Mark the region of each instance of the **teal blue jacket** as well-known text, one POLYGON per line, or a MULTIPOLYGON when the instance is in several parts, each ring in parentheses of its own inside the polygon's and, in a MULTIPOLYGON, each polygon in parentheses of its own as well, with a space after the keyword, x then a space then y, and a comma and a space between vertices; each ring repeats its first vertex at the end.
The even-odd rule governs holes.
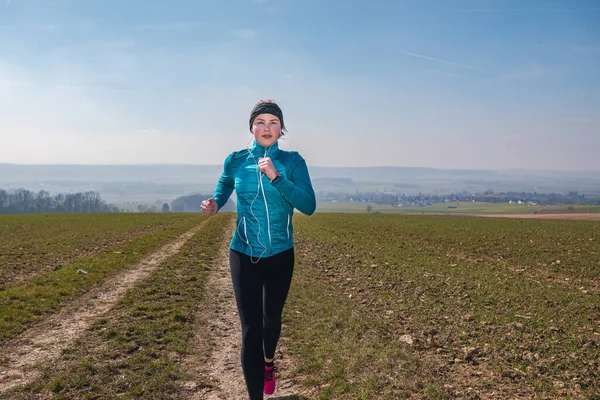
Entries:
POLYGON ((297 152, 280 150, 277 142, 268 149, 254 141, 252 148, 231 153, 224 162, 224 168, 213 197, 221 210, 235 189, 237 200, 237 212, 236 231, 231 241, 230 248, 250 256, 254 259, 269 257, 293 247, 293 228, 292 219, 294 208, 309 216, 315 211, 316 205, 315 193, 312 187, 306 162, 297 152), (281 175, 272 182, 258 168, 257 164, 260 157, 270 157, 275 168, 281 175))

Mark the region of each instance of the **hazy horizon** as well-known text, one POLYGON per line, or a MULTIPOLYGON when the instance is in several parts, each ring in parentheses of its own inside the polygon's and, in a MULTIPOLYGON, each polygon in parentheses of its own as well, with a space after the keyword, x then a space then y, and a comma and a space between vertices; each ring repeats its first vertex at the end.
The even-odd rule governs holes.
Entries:
POLYGON ((281 105, 289 133, 279 146, 300 152, 310 166, 335 167, 392 166, 460 170, 600 171, 600 23, 600 5, 592 0, 551 1, 477 0, 366 3, 356 0, 308 1, 276 0, 234 0, 210 2, 188 0, 129 2, 116 1, 82 2, 71 0, 0 0, 0 163, 31 165, 221 165, 230 152, 244 148, 250 139, 247 116, 258 99, 273 98, 281 105))
MULTIPOLYGON (((368 192, 433 195, 468 192, 473 193, 482 193, 489 190, 496 192, 565 193, 574 191, 591 196, 600 196, 600 176, 597 172, 581 171, 497 170, 464 170, 406 167, 331 167, 309 166, 313 187, 317 193, 363 193, 368 192)), ((10 190, 25 189, 37 193, 41 190, 52 194, 94 191, 100 193, 103 199, 118 203, 137 201, 151 202, 171 200, 177 197, 194 193, 212 194, 222 171, 221 165, 166 164, 110 165, 34 165, 0 164, 0 190, 10 190)))
MULTIPOLYGON (((309 169, 314 168, 394 168, 421 169, 444 170, 471 171, 529 171, 546 172, 567 173, 572 172, 591 173, 600 172, 600 170, 581 170, 571 169, 556 170, 533 168, 440 168, 424 166, 381 165, 362 166, 356 165, 333 165, 329 166, 323 165, 308 165, 309 169)), ((183 163, 144 163, 126 164, 122 163, 118 164, 103 164, 99 163, 95 164, 77 163, 70 164, 64 163, 0 163, 0 165, 35 166, 57 166, 74 167, 79 166, 100 167, 104 166, 111 167, 154 166, 187 166, 210 167, 223 167, 222 163, 218 164, 205 164, 183 163)))

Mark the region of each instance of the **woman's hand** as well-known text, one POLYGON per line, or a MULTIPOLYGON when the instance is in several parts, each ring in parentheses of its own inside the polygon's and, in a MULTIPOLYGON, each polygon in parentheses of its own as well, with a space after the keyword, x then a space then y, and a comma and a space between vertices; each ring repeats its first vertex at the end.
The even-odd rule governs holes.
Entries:
POLYGON ((268 157, 264 158, 259 158, 258 165, 260 171, 264 173, 269 179, 269 180, 273 180, 277 175, 277 172, 273 165, 272 160, 268 157))
POLYGON ((201 202, 201 207, 202 213, 203 215, 208 217, 213 215, 217 213, 218 209, 218 204, 214 201, 213 197, 208 199, 201 202))

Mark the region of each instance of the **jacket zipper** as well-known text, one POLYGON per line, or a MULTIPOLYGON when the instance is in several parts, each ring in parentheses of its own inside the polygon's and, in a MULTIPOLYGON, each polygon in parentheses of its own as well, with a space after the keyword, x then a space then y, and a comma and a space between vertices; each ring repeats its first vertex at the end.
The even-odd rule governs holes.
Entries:
MULTIPOLYGON (((267 220, 267 229, 269 241, 269 251, 271 257, 272 255, 272 242, 270 228, 270 219, 268 206, 266 196, 264 191, 263 180, 262 181, 263 175, 261 171, 260 177, 261 181, 260 183, 262 187, 263 197, 265 205, 267 220)), ((265 153, 264 157, 266 158, 268 155, 268 149, 265 149, 265 153)))

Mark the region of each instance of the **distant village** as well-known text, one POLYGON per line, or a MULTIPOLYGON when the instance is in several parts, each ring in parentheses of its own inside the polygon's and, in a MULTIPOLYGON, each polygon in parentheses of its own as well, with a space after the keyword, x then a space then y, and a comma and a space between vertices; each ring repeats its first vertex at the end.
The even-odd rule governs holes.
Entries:
POLYGON ((476 202, 502 203, 513 204, 536 205, 583 204, 600 204, 600 196, 586 195, 573 191, 566 193, 508 192, 496 192, 489 190, 482 193, 470 193, 465 191, 460 193, 454 193, 443 195, 430 195, 424 194, 410 195, 391 192, 364 192, 350 193, 328 192, 318 192, 317 197, 319 202, 353 202, 389 205, 395 207, 425 207, 437 203, 476 202))

